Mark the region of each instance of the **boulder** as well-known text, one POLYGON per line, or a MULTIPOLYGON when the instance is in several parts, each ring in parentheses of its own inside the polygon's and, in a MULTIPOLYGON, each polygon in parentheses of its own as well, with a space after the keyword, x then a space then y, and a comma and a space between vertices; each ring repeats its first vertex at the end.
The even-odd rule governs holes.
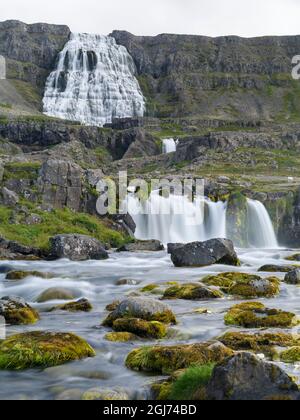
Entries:
POLYGON ((172 254, 172 252, 176 250, 176 249, 181 247, 185 244, 181 243, 169 243, 167 246, 167 250, 168 254, 172 254))
POLYGON ((261 267, 260 267, 258 271, 261 272, 272 272, 277 273, 275 272, 282 273, 289 273, 290 271, 294 271, 296 267, 292 266, 287 266, 289 265, 284 266, 280 265, 265 265, 261 267))
POLYGON ((86 391, 82 396, 82 400, 85 401, 120 401, 125 400, 123 401, 129 400, 129 397, 125 390, 119 389, 107 389, 96 388, 86 391))
POLYGON ((54 300, 71 300, 75 298, 76 298, 75 293, 71 290, 63 288, 55 287, 54 288, 50 288, 41 293, 36 300, 38 303, 42 303, 54 300))
POLYGON ((38 313, 26 303, 24 299, 17 297, 11 296, 7 296, 0 299, 0 316, 4 317, 7 324, 14 325, 24 325, 33 324, 37 322, 40 318, 38 313))
POLYGON ((130 333, 142 338, 147 338, 160 339, 164 338, 167 334, 167 329, 166 325, 160 322, 156 321, 146 321, 141 319, 133 318, 125 318, 121 319, 117 319, 113 324, 114 331, 119 332, 125 332, 130 333))
POLYGON ((16 281, 19 280, 23 280, 27 278, 28 277, 36 277, 44 279, 50 279, 54 276, 50 273, 44 273, 36 271, 17 271, 11 270, 13 271, 9 271, 6 276, 6 280, 12 280, 16 281))
POLYGON ((204 300, 222 298, 223 294, 217 290, 211 289, 207 287, 197 284, 191 283, 193 284, 188 284, 178 285, 172 286, 164 292, 163 299, 173 299, 194 300, 204 300))
POLYGON ((52 312, 58 310, 70 312, 90 312, 93 308, 90 302, 86 299, 80 299, 80 300, 61 305, 59 305, 49 310, 52 312))
POLYGON ((284 282, 287 282, 285 283, 290 284, 295 285, 300 284, 300 270, 298 269, 294 269, 296 270, 291 271, 285 275, 284 282))
POLYGON ((229 400, 233 401, 246 400, 254 401, 259 400, 273 400, 288 399, 295 400, 300 397, 298 387, 294 381, 279 367, 272 363, 266 362, 251 353, 244 352, 235 355, 215 367, 211 378, 207 388, 207 395, 209 400, 229 400))
POLYGON ((160 241, 155 240, 139 241, 139 240, 132 243, 127 244, 118 249, 118 252, 138 252, 143 251, 141 252, 147 251, 152 252, 156 252, 164 250, 164 246, 162 245, 160 241))
POLYGON ((96 260, 102 260, 108 258, 108 254, 101 243, 97 240, 91 237, 84 235, 68 234, 70 235, 58 235, 50 239, 51 250, 50 253, 50 258, 54 259, 67 258, 73 261, 96 260))
POLYGON ((1 193, 1 201, 3 204, 4 205, 8 207, 13 207, 19 202, 19 198, 17 194, 15 192, 11 191, 5 187, 3 187, 1 193))
POLYGON ((240 264, 232 242, 226 239, 213 239, 205 242, 196 242, 173 248, 171 255, 172 261, 176 267, 199 267, 208 266, 214 264, 223 264, 236 266, 240 264))
POLYGON ((148 298, 140 297, 131 297, 121 302, 114 311, 110 314, 108 316, 102 325, 109 326, 113 326, 114 321, 118 319, 125 318, 139 318, 148 321, 155 321, 162 322, 167 324, 172 323, 176 323, 176 319, 170 307, 164 303, 157 300, 148 298))

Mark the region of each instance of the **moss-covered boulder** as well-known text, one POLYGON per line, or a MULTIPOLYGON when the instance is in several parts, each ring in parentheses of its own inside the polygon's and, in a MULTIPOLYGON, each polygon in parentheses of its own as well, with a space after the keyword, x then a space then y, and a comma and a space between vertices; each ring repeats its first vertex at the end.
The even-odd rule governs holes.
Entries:
POLYGON ((176 324, 176 318, 172 311, 170 307, 164 303, 157 300, 148 298, 140 297, 131 297, 121 302, 114 311, 110 313, 103 323, 104 326, 112 327, 114 322, 118 319, 127 318, 137 318, 142 319, 148 321, 156 321, 161 322, 167 324, 176 324))
POLYGON ((7 296, 9 297, 4 297, 0 299, 0 316, 4 317, 7 324, 12 325, 27 325, 36 323, 40 318, 38 312, 31 307, 26 303, 24 299, 17 297, 11 297, 7 296))
POLYGON ((284 282, 288 284, 295 285, 296 285, 300 284, 300 271, 299 269, 295 269, 295 270, 289 272, 285 275, 284 282))
POLYGON ((76 293, 74 293, 74 291, 64 288, 57 287, 53 287, 46 290, 39 295, 36 300, 39 303, 43 303, 54 300, 71 300, 76 298, 76 293))
POLYGON ((294 346, 281 353, 280 356, 281 361, 287 363, 293 363, 300 362, 300 343, 296 346, 294 346))
POLYGON ((261 272, 283 273, 287 273, 294 270, 298 267, 293 266, 283 265, 265 265, 261 267, 260 267, 258 271, 261 272))
POLYGON ((53 278, 53 274, 49 273, 44 273, 37 271, 10 271, 6 276, 6 280, 12 280, 16 281, 18 280, 22 280, 28 277, 36 277, 44 279, 49 279, 53 278))
POLYGON ((224 320, 226 325, 232 325, 241 326, 247 328, 290 328, 300 323, 299 320, 294 313, 286 312, 279 310, 266 308, 262 303, 254 302, 247 302, 235 306, 230 309, 225 316, 224 320))
POLYGON ((280 291, 280 280, 275 277, 271 277, 264 279, 259 276, 250 274, 233 272, 231 273, 221 273, 218 275, 206 277, 201 281, 207 285, 220 287, 223 292, 232 295, 240 296, 246 298, 271 297, 277 295, 280 291))
POLYGON ((45 368, 60 365, 64 363, 89 357, 94 357, 95 353, 91 346, 83 339, 73 334, 69 333, 31 332, 12 336, 5 340, 0 342, 0 369, 15 370, 20 370, 32 368, 45 368))
POLYGON ((150 293, 154 291, 159 288, 159 285, 155 284, 150 284, 146 286, 141 289, 141 292, 144 293, 150 293))
POLYGON ((236 332, 228 332, 218 339, 220 340, 224 345, 236 351, 252 351, 256 353, 263 353, 267 355, 272 356, 276 353, 275 347, 288 347, 300 344, 300 335, 296 334, 295 335, 286 333, 278 332, 265 332, 258 333, 236 332))
POLYGON ((144 347, 133 350, 127 357, 126 362, 126 366, 132 370, 150 372, 155 372, 163 374, 173 372, 177 370, 187 368, 196 364, 201 365, 220 362, 233 354, 233 351, 222 344, 218 342, 205 343, 186 345, 144 347))
POLYGON ((115 301, 107 305, 105 309, 107 310, 105 311, 112 312, 119 306, 121 302, 118 300, 115 301))
POLYGON ((138 337, 134 334, 127 332, 111 332, 107 334, 106 334, 104 338, 108 341, 115 342, 121 342, 119 343, 126 342, 130 342, 139 340, 139 337, 138 337))
POLYGON ((70 302, 66 304, 56 306, 56 307, 50 309, 50 313, 51 312, 58 310, 72 312, 88 312, 92 311, 93 307, 91 303, 86 299, 81 299, 79 300, 74 302, 70 302))
POLYGON ((298 254, 295 254, 286 258, 287 262, 288 261, 300 262, 300 253, 296 253, 298 254))
POLYGON ((185 284, 172 286, 164 292, 163 299, 173 299, 194 300, 202 300, 222 298, 224 296, 220 291, 211 289, 203 286, 196 283, 189 284, 185 284))
POLYGON ((117 319, 113 324, 113 329, 117 332, 127 332, 135 334, 137 336, 144 338, 150 338, 159 339, 164 338, 167 334, 167 330, 166 325, 160 322, 156 321, 146 321, 141 319, 133 318, 125 318, 121 319, 117 319))

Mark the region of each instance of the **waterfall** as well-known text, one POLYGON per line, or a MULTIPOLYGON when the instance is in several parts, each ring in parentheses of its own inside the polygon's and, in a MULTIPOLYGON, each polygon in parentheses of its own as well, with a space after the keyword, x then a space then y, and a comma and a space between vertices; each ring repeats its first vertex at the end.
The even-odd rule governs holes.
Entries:
POLYGON ((128 209, 136 224, 136 238, 141 239, 159 239, 162 243, 177 242, 186 243, 196 241, 202 241, 217 237, 225 237, 226 229, 226 203, 221 202, 217 203, 213 203, 207 199, 200 199, 193 202, 189 201, 187 197, 183 196, 170 195, 169 198, 162 197, 156 190, 150 196, 148 200, 142 205, 134 195, 130 195, 128 199, 128 209))
POLYGON ((248 221, 249 225, 248 229, 249 243, 253 246, 259 248, 274 248, 278 247, 278 244, 273 225, 270 217, 264 205, 260 202, 255 200, 247 199, 248 207, 248 221))
POLYGON ((176 152, 177 144, 176 146, 176 141, 172 138, 167 138, 162 141, 163 143, 163 152, 164 154, 168 154, 171 153, 176 152))
POLYGON ((87 34, 73 34, 59 56, 57 67, 47 79, 43 103, 44 112, 46 115, 79 122, 86 125, 102 126, 107 123, 111 123, 113 118, 121 118, 142 117, 145 110, 145 101, 138 82, 135 76, 135 66, 132 58, 125 47, 118 45, 113 37, 87 34))

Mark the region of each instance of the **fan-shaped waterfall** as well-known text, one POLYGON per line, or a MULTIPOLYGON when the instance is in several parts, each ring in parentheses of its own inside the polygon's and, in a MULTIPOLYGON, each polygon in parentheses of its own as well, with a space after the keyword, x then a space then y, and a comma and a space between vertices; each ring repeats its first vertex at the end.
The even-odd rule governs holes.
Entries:
MULTIPOLYGON (((158 191, 154 191, 146 202, 142 203, 133 194, 128 197, 128 211, 132 216, 136 224, 136 238, 145 240, 150 239, 157 239, 164 243, 175 242, 185 243, 196 241, 204 241, 213 238, 227 238, 226 225, 226 214, 227 204, 221 201, 217 202, 213 202, 208 199, 199 199, 194 202, 189 201, 187 197, 181 196, 171 195, 167 198, 160 195, 158 191)), ((248 199, 248 226, 244 227, 248 230, 249 246, 260 248, 275 248, 278 246, 276 237, 270 217, 264 205, 258 201, 248 199)))
POLYGON ((70 39, 59 56, 57 67, 50 75, 46 83, 43 105, 45 114, 51 116, 80 122, 87 125, 102 126, 107 123, 111 123, 113 118, 141 117, 144 113, 145 107, 145 101, 138 82, 135 76, 135 66, 132 58, 125 47, 118 45, 113 37, 87 34, 72 34, 70 39))
POLYGON ((172 138, 167 138, 169 139, 165 139, 161 142, 163 142, 163 152, 164 154, 168 154, 171 153, 176 152, 177 144, 176 146, 176 141, 172 138))

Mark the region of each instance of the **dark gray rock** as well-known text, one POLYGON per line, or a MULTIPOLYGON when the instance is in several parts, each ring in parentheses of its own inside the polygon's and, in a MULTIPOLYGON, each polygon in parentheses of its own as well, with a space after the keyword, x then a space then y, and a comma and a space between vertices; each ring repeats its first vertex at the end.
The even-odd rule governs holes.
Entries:
POLYGON ((1 193, 1 200, 2 204, 9 207, 13 207, 19 202, 19 198, 17 194, 14 192, 10 190, 5 187, 3 187, 1 193))
POLYGON ((164 250, 164 248, 163 243, 162 245, 160 241, 155 240, 139 241, 138 240, 133 243, 127 244, 118 249, 118 252, 138 252, 143 251, 141 252, 147 251, 152 252, 156 252, 164 250))
POLYGON ((10 260, 21 259, 30 259, 39 258, 43 256, 43 252, 41 250, 34 248, 24 246, 14 241, 9 241, 3 238, 0 238, 0 256, 1 258, 5 258, 10 260))
POLYGON ((289 284, 295 285, 300 284, 300 270, 298 269, 294 269, 296 270, 291 271, 285 275, 284 281, 289 284))
POLYGON ((167 250, 168 254, 172 254, 172 252, 176 250, 176 249, 181 247, 185 245, 182 243, 169 243, 167 246, 167 250))
POLYGON ((70 235, 58 235, 50 239, 51 250, 50 251, 50 258, 53 259, 67 258, 74 261, 95 260, 102 260, 108 258, 108 254, 101 243, 97 240, 91 237, 84 235, 68 234, 70 235))
POLYGON ((226 239, 214 239, 204 242, 196 242, 187 244, 180 247, 176 247, 172 250, 171 255, 172 261, 176 267, 200 267, 215 264, 221 264, 237 266, 239 261, 232 242, 226 239))
POLYGON ((207 388, 208 400, 229 400, 233 401, 244 400, 262 400, 286 398, 294 400, 300 398, 298 387, 294 381, 279 367, 272 363, 266 362, 251 353, 239 353, 234 356, 226 360, 215 368, 211 379, 207 388))

